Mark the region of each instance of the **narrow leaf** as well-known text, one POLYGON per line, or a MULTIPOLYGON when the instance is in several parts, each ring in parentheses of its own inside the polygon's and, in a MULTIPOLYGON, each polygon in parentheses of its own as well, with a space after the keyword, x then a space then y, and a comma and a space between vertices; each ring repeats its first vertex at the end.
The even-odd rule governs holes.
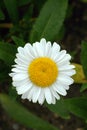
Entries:
POLYGON ((17 24, 19 19, 18 14, 17 1, 18 0, 4 0, 5 5, 8 12, 9 16, 14 24, 17 24))
POLYGON ((38 18, 37 19, 32 31, 31 34, 30 38, 31 42, 35 42, 33 41, 39 40, 44 37, 45 38, 48 40, 54 40, 56 36, 59 32, 62 26, 66 13, 67 5, 68 1, 66 0, 48 0, 44 6, 43 7, 38 18))
POLYGON ((19 122, 19 123, 24 125, 29 128, 33 128, 37 130, 57 130, 59 129, 55 127, 43 120, 38 117, 37 117, 31 113, 25 108, 24 107, 13 100, 6 95, 4 94, 0 94, 0 101, 2 105, 2 106, 6 111, 9 115, 10 116, 15 120, 19 122))

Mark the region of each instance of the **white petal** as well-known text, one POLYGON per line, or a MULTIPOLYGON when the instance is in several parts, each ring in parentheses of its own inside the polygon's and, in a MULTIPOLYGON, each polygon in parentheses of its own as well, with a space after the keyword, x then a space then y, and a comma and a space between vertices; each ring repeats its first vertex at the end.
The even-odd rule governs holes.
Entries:
POLYGON ((46 47, 46 41, 43 37, 40 41, 40 43, 44 49, 45 45, 46 47))
POLYGON ((69 86, 67 85, 63 85, 63 87, 65 90, 69 90, 69 86))
POLYGON ((66 54, 66 50, 63 50, 59 52, 56 57, 54 55, 54 59, 56 63, 60 61, 66 54))
POLYGON ((60 86, 56 84, 55 84, 53 88, 54 88, 55 92, 56 91, 61 95, 66 96, 67 93, 65 89, 60 85, 60 86))
POLYGON ((54 58, 55 56, 59 54, 58 53, 60 50, 60 46, 55 42, 54 41, 52 48, 51 58, 55 59, 54 58))
POLYGON ((44 103, 45 97, 43 88, 41 88, 41 90, 38 100, 39 104, 43 105, 42 104, 44 103))
POLYGON ((28 71, 26 70, 19 69, 17 68, 13 68, 12 71, 18 73, 26 73, 28 71))
POLYGON ((63 70, 67 70, 67 71, 76 67, 73 65, 61 65, 63 66, 59 66, 58 70, 60 71, 63 70))
POLYGON ((33 44, 33 47, 36 53, 37 58, 38 56, 41 57, 42 56, 43 58, 44 54, 44 49, 41 44, 41 43, 36 42, 36 43, 33 44))
POLYGON ((32 86, 32 83, 28 84, 27 82, 26 84, 24 84, 21 86, 20 87, 16 87, 16 89, 18 93, 18 94, 22 94, 29 90, 32 86))
POLYGON ((36 103, 39 97, 41 90, 41 88, 40 87, 36 87, 33 93, 32 101, 35 103, 36 103))
POLYGON ((67 85, 71 85, 74 81, 73 79, 68 76, 63 74, 59 74, 59 75, 57 80, 61 82, 62 84, 62 82, 67 85))
POLYGON ((59 72, 59 74, 62 74, 70 76, 74 75, 76 72, 76 71, 72 69, 73 70, 64 70, 59 72))
POLYGON ((44 91, 46 100, 48 104, 51 104, 52 100, 52 97, 51 92, 49 88, 45 88, 44 91))
POLYGON ((50 57, 51 55, 51 42, 47 42, 46 46, 45 55, 45 56, 50 57))
POLYGON ((55 104, 56 104, 56 100, 54 96, 52 94, 52 102, 50 103, 55 104))
POLYGON ((34 59, 35 58, 33 54, 32 56, 33 53, 32 50, 33 52, 31 44, 27 43, 24 48, 26 53, 29 58, 30 59, 34 59), (31 54, 31 52, 32 52, 32 53, 31 54))
MULTIPOLYGON (((26 54, 26 56, 22 55, 18 53, 16 55, 17 59, 23 62, 24 61, 27 63, 31 61, 33 58, 30 57, 30 55, 26 54)), ((26 51, 26 53, 27 53, 27 52, 26 51)))
POLYGON ((23 85, 24 84, 28 82, 28 84, 32 82, 28 80, 30 79, 26 78, 26 79, 17 81, 13 81, 12 85, 15 87, 18 87, 23 85))
POLYGON ((17 55, 15 56, 20 55, 20 57, 26 60, 28 60, 28 56, 24 48, 20 47, 18 47, 18 52, 20 53, 15 54, 17 55))
POLYGON ((41 44, 45 44, 44 43, 46 44, 46 42, 45 38, 42 38, 40 41, 41 44))
POLYGON ((18 64, 12 66, 18 69, 25 70, 25 71, 28 70, 28 67, 27 67, 23 65, 16 65, 18 64))
POLYGON ((27 55, 29 54, 26 53, 26 51, 24 55, 19 53, 16 54, 16 57, 17 59, 22 61, 23 63, 23 61, 28 62, 31 60, 31 57, 27 55), (25 56, 25 54, 26 54, 26 55, 25 56))
POLYGON ((66 61, 61 63, 57 62, 56 64, 58 67, 59 68, 63 68, 61 67, 67 66, 71 64, 70 61, 66 61))
POLYGON ((23 64, 19 62, 18 64, 13 65, 13 67, 22 67, 26 69, 27 67, 28 69, 28 65, 23 64))
POLYGON ((53 44, 52 50, 53 48, 53 51, 60 51, 60 48, 59 43, 58 45, 55 41, 53 44))
POLYGON ((31 44, 29 44, 27 45, 29 52, 33 57, 34 59, 36 57, 35 54, 33 47, 31 44))
POLYGON ((30 44, 27 45, 28 49, 26 49, 26 44, 23 50, 24 50, 24 55, 26 57, 27 60, 31 59, 32 58, 32 59, 35 58, 35 53, 34 53, 34 49, 33 46, 30 44), (34 57, 32 58, 32 57, 34 57))
POLYGON ((35 91, 35 87, 33 85, 28 94, 28 97, 27 97, 29 100, 30 102, 32 100, 33 94, 35 91))
POLYGON ((22 47, 18 47, 18 49, 17 49, 19 53, 24 55, 24 49, 22 47))
POLYGON ((28 92, 23 93, 21 98, 23 99, 27 99, 28 95, 30 90, 26 91, 28 92))
POLYGON ((67 62, 71 59, 71 56, 68 54, 67 54, 63 57, 64 58, 59 61, 58 62, 59 65, 63 64, 67 62))
POLYGON ((20 73, 21 74, 17 74, 13 76, 13 81, 19 81, 25 79, 29 77, 28 74, 24 74, 20 73))
POLYGON ((57 86, 61 86, 66 90, 70 89, 69 88, 69 85, 68 85, 63 82, 58 81, 56 82, 57 86))
POLYGON ((57 92, 52 88, 54 87, 49 88, 51 89, 51 92, 53 96, 57 99, 60 99, 60 97, 57 92))
POLYGON ((14 73, 9 73, 9 76, 12 77, 16 74, 14 73))
POLYGON ((26 68, 29 64, 30 63, 25 60, 20 59, 20 60, 16 58, 14 61, 15 61, 15 63, 19 64, 17 65, 21 65, 21 64, 25 66, 26 68))

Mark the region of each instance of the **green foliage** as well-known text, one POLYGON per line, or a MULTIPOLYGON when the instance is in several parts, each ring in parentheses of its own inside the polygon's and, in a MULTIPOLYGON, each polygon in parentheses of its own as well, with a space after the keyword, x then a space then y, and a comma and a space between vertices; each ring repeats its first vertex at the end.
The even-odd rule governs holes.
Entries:
POLYGON ((12 38, 15 43, 17 47, 22 46, 26 45, 25 44, 25 42, 21 39, 15 36, 12 36, 12 38))
POLYGON ((37 130, 58 130, 57 128, 46 122, 38 117, 37 117, 30 112, 25 108, 24 107, 13 100, 10 99, 12 98, 8 98, 10 97, 4 94, 0 94, 0 101, 3 107, 11 117, 15 119, 15 120, 29 128, 33 128, 37 130))
MULTIPOLYGON (((66 28, 64 22, 65 20, 70 18, 73 13, 73 6, 68 6, 68 0, 37 0, 39 1, 33 0, 4 0, 0 2, 0 32, 1 30, 0 37, 1 40, 0 45, 0 82, 1 84, 4 80, 6 85, 6 83, 8 83, 10 87, 8 87, 8 96, 4 94, 0 94, 0 102, 5 111, 7 112, 10 117, 29 128, 32 128, 36 130, 58 130, 58 128, 57 128, 45 121, 31 113, 31 112, 18 103, 16 100, 18 96, 15 88, 10 85, 8 73, 11 72, 11 65, 13 65, 16 52, 17 52, 17 47, 22 46, 24 46, 26 42, 32 42, 38 41, 42 38, 46 38, 46 40, 55 41, 53 40, 57 41, 63 39, 63 36, 67 36, 65 34, 66 28), (4 41, 6 42, 1 42, 4 41)), ((85 120, 87 120, 87 96, 85 97, 80 96, 80 97, 63 99, 57 101, 55 105, 50 105, 46 104, 46 107, 51 111, 61 117, 65 119, 70 119, 70 113, 71 113, 85 120)), ((82 65, 74 63, 75 67, 76 73, 72 78, 74 79, 75 83, 83 83, 81 87, 80 92, 82 92, 87 89, 87 42, 83 40, 81 48, 82 49, 81 54, 81 61, 82 65)), ((73 59, 77 53, 76 49, 74 52, 73 50, 73 59)), ((87 0, 81 0, 82 2, 86 2, 87 0)), ((65 45, 65 43, 63 47, 67 46, 65 45)))
POLYGON ((17 24, 19 19, 18 7, 17 6, 17 0, 4 0, 4 3, 8 12, 9 16, 14 24, 17 24))
MULTIPOLYGON (((24 14, 23 19, 26 23, 30 24, 29 21, 29 19, 30 21, 33 13, 33 5, 31 4, 29 8, 28 8, 24 14)), ((29 30, 28 29, 28 31, 29 31, 29 30)))
POLYGON ((4 61, 7 65, 11 67, 11 66, 14 62, 15 55, 16 51, 16 47, 15 46, 8 43, 0 42, 0 59, 4 61))
POLYGON ((16 87, 10 86, 9 87, 9 98, 11 98, 11 99, 16 101, 16 100, 18 96, 17 92, 15 88, 16 87))
POLYGON ((58 102, 54 105, 47 105, 47 106, 52 112, 56 113, 60 116, 66 119, 69 119, 70 117, 69 113, 72 113, 79 117, 83 118, 83 119, 87 120, 87 97, 80 97, 76 98, 70 98, 63 100, 65 99, 63 99, 59 101, 56 101, 58 102))
POLYGON ((23 6, 30 3, 32 1, 30 0, 19 0, 18 4, 19 6, 23 6))
POLYGON ((54 39, 60 30, 62 26, 66 13, 67 5, 67 0, 48 0, 44 6, 43 7, 38 18, 37 19, 32 31, 30 36, 30 40, 33 42, 37 40, 40 40, 42 38, 46 38, 48 40, 54 40, 54 39))
POLYGON ((69 111, 79 117, 83 118, 83 119, 87 120, 87 97, 77 97, 79 98, 75 98, 67 99, 65 102, 69 111))
POLYGON ((0 8, 0 20, 4 20, 5 18, 5 16, 2 10, 0 8))
POLYGON ((82 64, 84 72, 84 73, 87 79, 87 42, 83 41, 82 44, 81 59, 82 64))
POLYGON ((81 92, 82 92, 87 89, 87 83, 83 83, 85 84, 82 84, 80 91, 81 92))
POLYGON ((8 80, 8 74, 9 70, 7 66, 6 67, 6 63, 5 65, 4 63, 1 59, 0 61, 0 83, 5 81, 8 80))
POLYGON ((49 104, 46 105, 49 109, 50 110, 55 113, 59 115, 61 117, 65 119, 69 119, 70 117, 68 109, 67 111, 67 106, 64 101, 65 100, 60 99, 62 100, 57 101, 55 105, 47 105, 49 104))

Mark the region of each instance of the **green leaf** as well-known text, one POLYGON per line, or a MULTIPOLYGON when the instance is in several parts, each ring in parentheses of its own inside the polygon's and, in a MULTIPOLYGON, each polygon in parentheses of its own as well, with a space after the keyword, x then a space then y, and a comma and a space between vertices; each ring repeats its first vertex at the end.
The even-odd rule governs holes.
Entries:
POLYGON ((65 32, 65 30, 64 25, 63 25, 60 30, 57 36, 56 37, 56 38, 58 41, 63 39, 65 32))
POLYGON ((18 96, 17 92, 15 88, 16 87, 10 86, 9 89, 9 96, 12 100, 16 100, 18 96))
POLYGON ((5 18, 5 16, 2 10, 0 8, 0 20, 4 20, 5 18))
POLYGON ((10 98, 6 95, 4 94, 0 94, 0 101, 2 105, 2 106, 6 111, 9 115, 10 116, 15 120, 19 122, 19 123, 24 125, 29 128, 30 128, 30 127, 35 129, 38 130, 57 130, 59 129, 55 127, 43 120, 38 117, 37 117, 34 115, 21 105, 16 102, 10 98))
MULTIPOLYGON (((31 18, 33 14, 33 8, 34 8, 32 4, 31 4, 28 9, 27 8, 24 14, 23 19, 24 21, 25 19, 26 25, 27 23, 28 25, 31 20, 31 18)), ((32 25, 30 25, 30 26, 31 26, 32 25)))
POLYGON ((81 92, 82 92, 87 89, 87 83, 83 83, 85 84, 82 84, 80 91, 81 92))
POLYGON ((33 2, 33 3, 35 7, 35 10, 36 8, 37 12, 41 12, 40 11, 47 0, 38 0, 38 2, 35 0, 33 2))
POLYGON ((22 46, 26 45, 24 44, 26 43, 22 40, 24 39, 21 39, 15 36, 12 36, 13 41, 14 41, 17 46, 17 47, 22 46))
POLYGON ((7 65, 11 66, 14 62, 15 55, 16 51, 16 47, 15 46, 8 43, 0 42, 0 59, 4 61, 7 65))
POLYGON ((35 42, 36 40, 40 40, 42 38, 46 38, 48 40, 54 40, 57 35, 59 32, 63 24, 64 19, 66 14, 66 12, 68 1, 66 0, 48 0, 44 6, 43 7, 38 18, 37 19, 32 31, 30 37, 31 42, 35 42))
POLYGON ((70 117, 68 109, 67 111, 67 106, 62 98, 61 100, 57 101, 55 105, 47 105, 49 104, 46 105, 49 109, 50 110, 55 113, 59 115, 57 116, 59 116, 65 119, 69 119, 70 117))
POLYGON ((87 120, 87 97, 81 97, 77 98, 73 98, 65 100, 66 106, 67 104, 67 108, 69 111, 77 116, 87 120))
POLYGON ((81 62, 83 67, 84 73, 87 79, 87 42, 83 41, 82 44, 81 59, 81 62))
POLYGON ((18 7, 17 2, 17 0, 4 0, 4 3, 8 12, 9 16, 14 24, 17 24, 19 20, 18 11, 17 5, 18 7))
POLYGON ((19 0, 18 3, 19 6, 23 6, 30 3, 32 1, 30 0, 19 0))

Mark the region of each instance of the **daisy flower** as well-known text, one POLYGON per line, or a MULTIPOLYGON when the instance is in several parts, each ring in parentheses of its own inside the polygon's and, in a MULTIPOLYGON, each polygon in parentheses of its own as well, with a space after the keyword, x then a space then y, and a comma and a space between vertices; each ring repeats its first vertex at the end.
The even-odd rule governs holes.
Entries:
POLYGON ((36 42, 32 45, 29 43, 25 44, 25 46, 23 47, 18 47, 18 53, 16 54, 15 63, 17 64, 13 65, 12 71, 13 72, 9 74, 12 78, 12 84, 15 88, 16 86, 17 93, 20 95, 22 95, 22 99, 28 99, 28 100, 33 102, 34 103, 38 102, 39 104, 43 104, 45 100, 46 100, 48 104, 54 104, 56 103, 56 99, 58 100, 60 99, 60 95, 64 96, 67 94, 66 90, 68 90, 70 85, 74 82, 71 76, 75 74, 75 69, 74 71, 75 66, 70 64, 71 55, 67 54, 66 50, 60 50, 60 46, 55 41, 52 46, 50 41, 46 42, 47 41, 43 38, 39 41, 41 42, 36 42))

